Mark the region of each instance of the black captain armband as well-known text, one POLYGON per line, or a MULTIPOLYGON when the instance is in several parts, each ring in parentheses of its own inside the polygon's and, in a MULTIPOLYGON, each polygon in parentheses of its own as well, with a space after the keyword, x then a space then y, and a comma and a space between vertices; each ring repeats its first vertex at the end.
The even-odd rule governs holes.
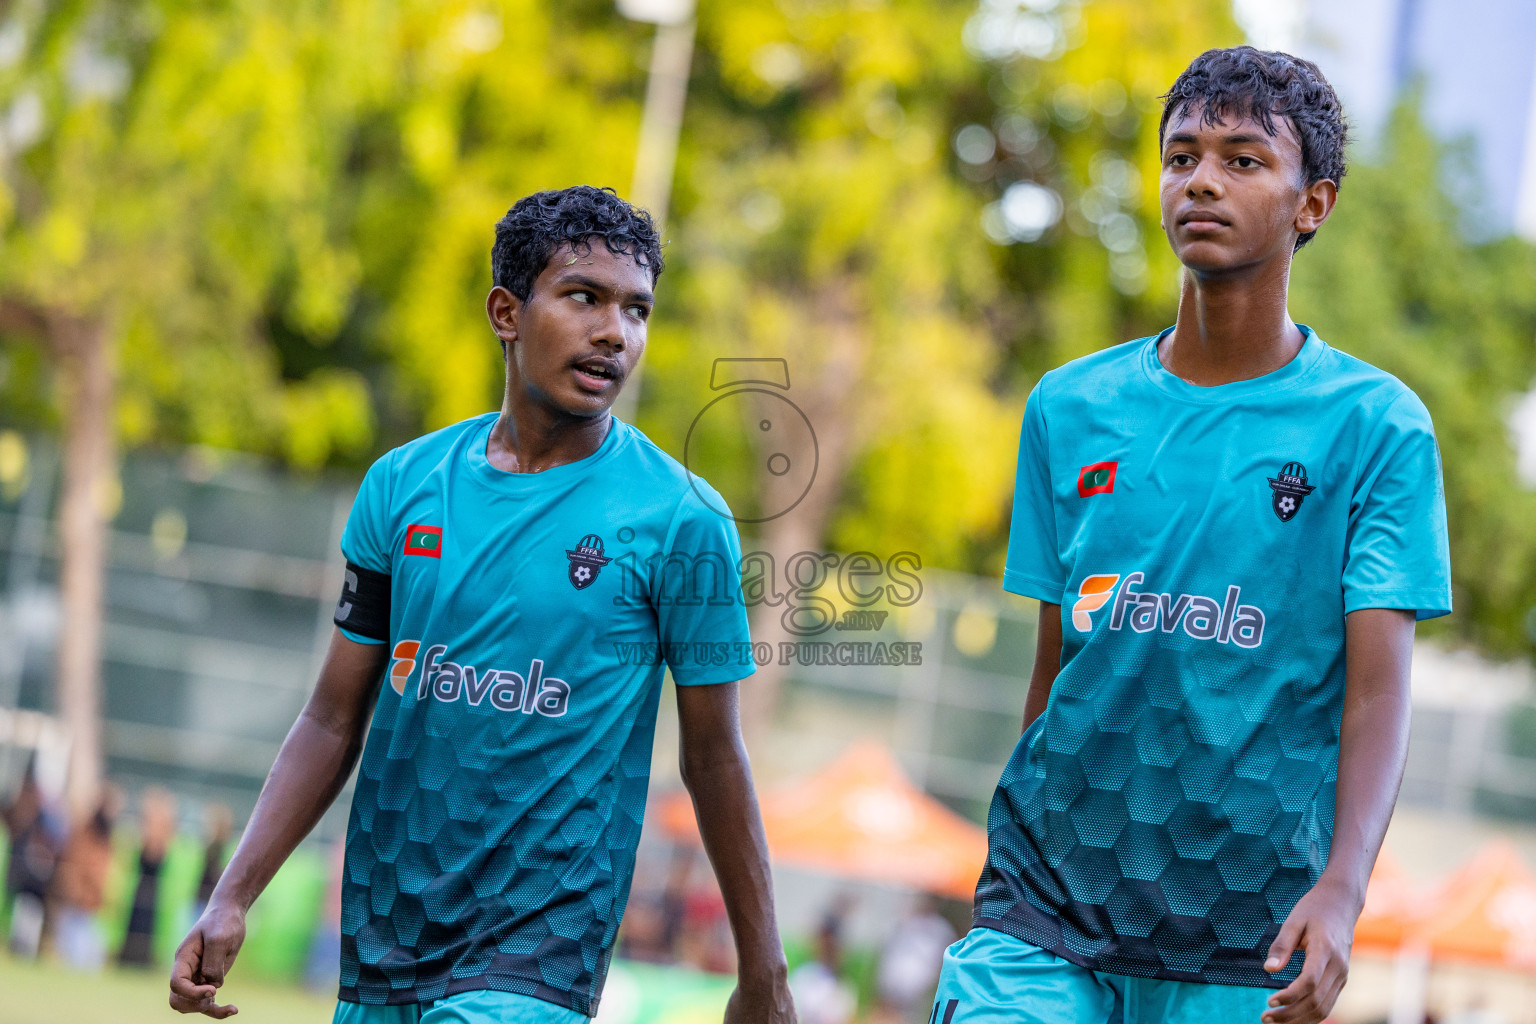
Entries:
POLYGON ((390 622, 391 579, 389 575, 373 571, 349 562, 346 565, 345 579, 341 597, 336 609, 333 620, 336 625, 359 635, 384 642, 388 642, 390 622))

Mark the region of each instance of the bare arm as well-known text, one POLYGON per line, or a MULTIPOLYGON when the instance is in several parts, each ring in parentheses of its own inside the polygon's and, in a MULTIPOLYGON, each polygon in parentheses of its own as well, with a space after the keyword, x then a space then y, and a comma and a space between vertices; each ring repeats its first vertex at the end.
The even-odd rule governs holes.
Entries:
POLYGON ((182 1013, 198 1012, 220 1019, 237 1012, 233 1005, 217 1005, 214 998, 245 937, 245 914, 299 842, 313 829, 345 784, 359 756, 386 656, 386 646, 353 643, 336 630, 315 688, 283 744, 264 785, 246 829, 203 914, 178 949, 171 978, 170 1006, 182 1013))
POLYGON ((683 780, 692 798, 704 846, 720 885, 738 952, 738 986, 725 1013, 727 1023, 794 1024, 796 1018, 787 982, 787 966, 776 923, 767 847, 745 747, 740 734, 738 684, 677 687, 681 745, 680 757, 683 780))
POLYGON ((1391 609, 1361 609, 1346 617, 1346 684, 1341 726, 1334 834, 1327 865, 1316 886, 1297 904, 1272 945, 1264 968, 1273 972, 1283 969, 1297 948, 1305 950, 1304 968, 1294 982, 1273 997, 1262 1019, 1269 1024, 1315 1024, 1327 1016, 1347 978, 1354 928, 1364 903, 1366 887, 1394 807, 1406 760, 1410 714, 1410 667, 1415 621, 1413 612, 1391 609))
POLYGON ((1030 724, 1046 710, 1050 693, 1056 677, 1059 673, 1062 642, 1060 605, 1041 601, 1039 607, 1035 658, 1026 699, 1023 729, 1027 730, 1030 724))

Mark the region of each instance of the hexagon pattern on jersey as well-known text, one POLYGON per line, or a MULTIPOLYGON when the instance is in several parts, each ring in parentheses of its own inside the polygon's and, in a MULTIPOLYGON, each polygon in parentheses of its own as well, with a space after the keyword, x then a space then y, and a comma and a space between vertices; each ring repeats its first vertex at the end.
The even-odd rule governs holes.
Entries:
MULTIPOLYGON (((1237 659, 1206 662, 1203 678, 1180 678, 1164 663, 1132 657, 1118 638, 1087 643, 1075 656, 1088 662, 1061 676, 1047 712, 1021 740, 1005 770, 989 813, 989 859, 978 886, 975 923, 1002 930, 1084 966, 1113 973, 1230 985, 1281 987, 1300 970, 1301 956, 1276 976, 1261 965, 1285 915, 1321 874, 1331 831, 1337 740, 1336 707, 1295 685, 1280 699, 1249 701, 1239 698, 1247 668, 1237 659)), ((1182 638, 1157 636, 1151 643, 1180 644, 1182 638)))
POLYGON ((489 708, 433 708, 425 724, 406 716, 376 719, 361 763, 348 830, 342 905, 341 999, 372 1004, 423 1003, 471 989, 491 989, 531 996, 593 1015, 628 891, 645 804, 660 679, 630 729, 588 735, 586 756, 572 758, 570 748, 554 747, 541 758, 492 758, 501 724, 489 708))

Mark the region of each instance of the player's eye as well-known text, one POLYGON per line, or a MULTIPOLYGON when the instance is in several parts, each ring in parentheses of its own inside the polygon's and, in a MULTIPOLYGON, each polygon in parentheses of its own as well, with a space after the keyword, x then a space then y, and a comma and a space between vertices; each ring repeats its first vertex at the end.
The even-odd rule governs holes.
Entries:
POLYGON ((1241 169, 1250 169, 1259 167, 1260 163, 1257 159, 1250 156, 1238 156, 1234 161, 1241 169))
POLYGON ((1186 153, 1174 153, 1169 156, 1168 163, 1173 166, 1189 166, 1194 162, 1192 157, 1186 153))
POLYGON ((633 317, 638 320, 644 321, 648 318, 650 311, 649 307, 638 304, 627 307, 627 312, 633 317))
POLYGON ((571 297, 577 301, 587 305, 595 304, 596 300, 595 296, 590 291, 582 290, 571 292, 571 297))

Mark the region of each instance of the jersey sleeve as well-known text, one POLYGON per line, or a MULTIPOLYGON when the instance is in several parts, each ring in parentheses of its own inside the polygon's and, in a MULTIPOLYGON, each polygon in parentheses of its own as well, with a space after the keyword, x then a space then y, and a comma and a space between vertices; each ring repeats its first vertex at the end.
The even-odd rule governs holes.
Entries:
MULTIPOLYGON (((390 503, 393 478, 393 451, 374 462, 366 474, 355 498, 340 543, 342 554, 348 563, 387 577, 391 575, 394 555, 390 503)), ((386 642, 365 636, 341 626, 344 635, 355 643, 378 644, 386 642)))
POLYGON ((1412 609, 1420 620, 1446 615, 1452 610, 1448 533, 1439 454, 1429 414, 1415 395, 1405 392, 1388 409, 1366 453, 1352 495, 1343 580, 1346 613, 1365 608, 1412 609))
POLYGON ((1022 426, 1003 586, 1006 591, 1057 604, 1061 602, 1066 583, 1058 548, 1046 424, 1041 385, 1037 385, 1028 399, 1022 426))
MULTIPOLYGON (((675 683, 681 686, 718 684, 743 679, 755 671, 747 613, 740 585, 741 548, 735 521, 706 506, 691 488, 683 499, 670 527, 665 557, 653 582, 661 647, 675 683)), ((725 505, 717 494, 711 499, 724 509, 725 505)))

